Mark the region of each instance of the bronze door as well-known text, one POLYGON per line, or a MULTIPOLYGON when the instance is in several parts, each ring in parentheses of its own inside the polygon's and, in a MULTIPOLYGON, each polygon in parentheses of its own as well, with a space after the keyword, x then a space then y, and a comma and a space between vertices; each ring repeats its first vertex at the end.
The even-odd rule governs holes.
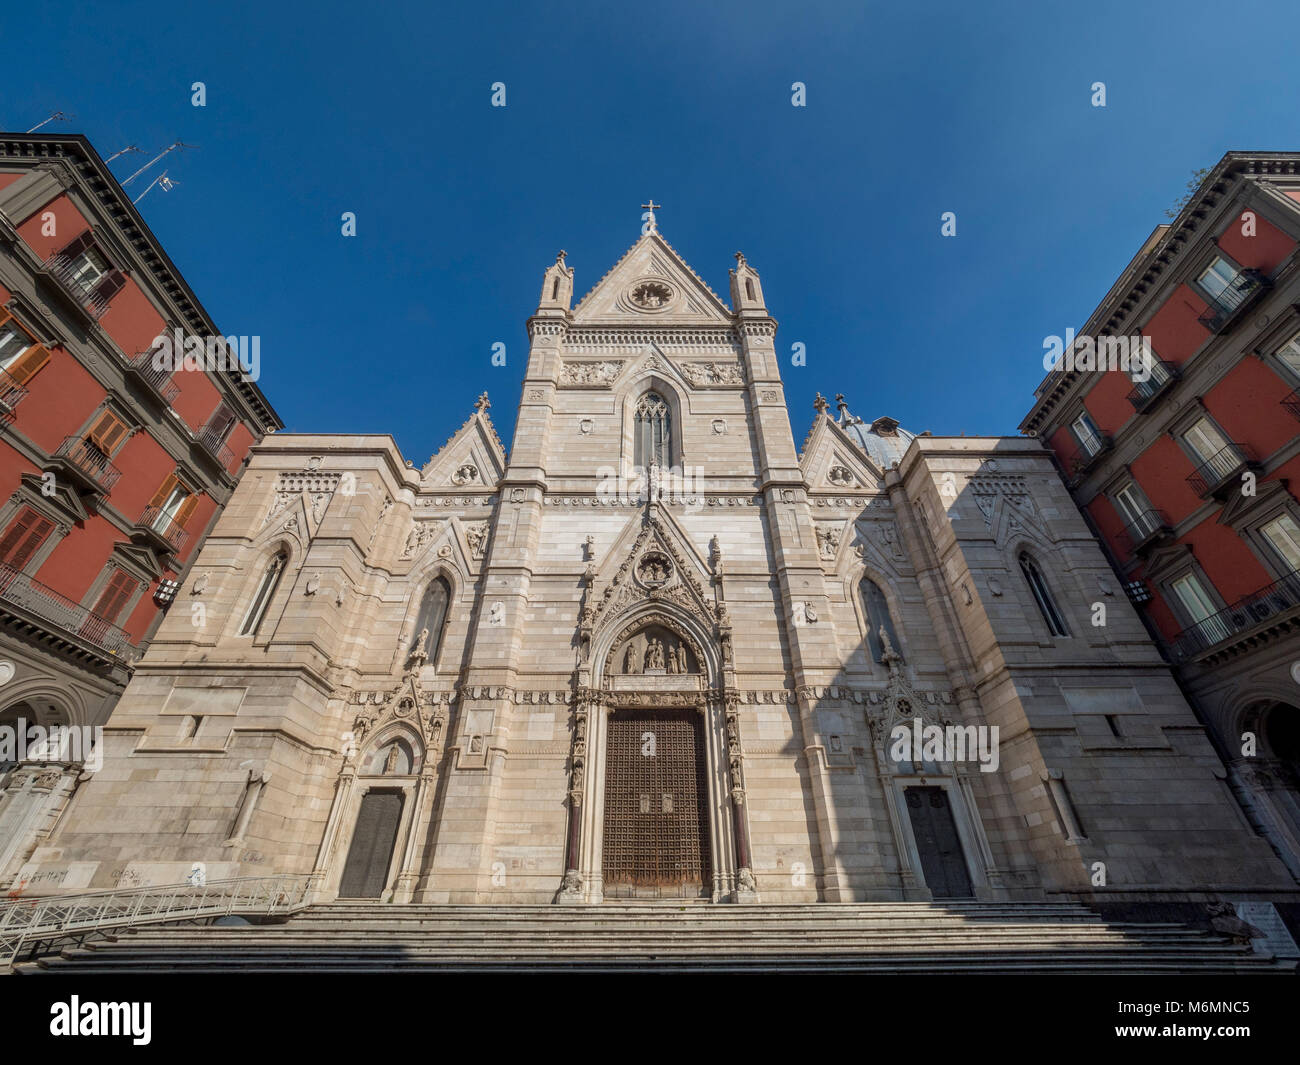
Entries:
POLYGON ((614 712, 609 718, 605 778, 603 853, 604 894, 609 897, 689 898, 704 895, 710 882, 705 755, 700 716, 695 710, 655 712, 641 711, 614 712))
POLYGON ((372 792, 362 797, 355 828, 339 889, 339 898, 380 898, 387 884, 388 875, 398 831, 404 796, 396 792, 372 792))
POLYGON ((964 898, 973 896, 969 875, 946 791, 938 787, 906 787, 906 800, 926 885, 935 898, 964 898))

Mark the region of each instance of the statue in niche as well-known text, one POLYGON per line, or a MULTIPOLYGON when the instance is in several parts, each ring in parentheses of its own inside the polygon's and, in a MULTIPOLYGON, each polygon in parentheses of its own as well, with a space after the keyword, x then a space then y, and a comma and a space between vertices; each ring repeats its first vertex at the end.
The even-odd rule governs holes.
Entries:
POLYGON ((648 642, 645 660, 645 671, 656 670, 664 670, 665 666, 663 643, 658 637, 654 637, 648 642))
POLYGON ((667 673, 672 674, 676 674, 679 672, 678 665, 677 648, 671 644, 667 647, 666 654, 666 665, 667 673))
POLYGON ((398 743, 393 743, 388 750, 387 757, 383 769, 383 774, 387 775, 392 773, 396 770, 400 753, 398 743))
POLYGON ((624 673, 629 674, 639 674, 642 670, 642 664, 635 644, 629 644, 626 651, 624 662, 624 673))
POLYGON ((684 645, 679 643, 676 649, 676 654, 678 665, 677 673, 686 674, 689 672, 688 663, 688 657, 684 645))

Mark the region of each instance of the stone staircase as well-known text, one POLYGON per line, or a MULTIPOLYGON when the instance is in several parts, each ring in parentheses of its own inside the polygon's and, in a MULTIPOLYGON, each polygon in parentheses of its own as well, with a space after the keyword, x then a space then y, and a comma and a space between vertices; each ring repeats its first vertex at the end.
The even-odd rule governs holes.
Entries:
POLYGON ((473 972, 636 971, 676 972, 1037 973, 1175 974, 1286 973, 1294 968, 1208 932, 1162 923, 1107 923, 1081 904, 986 902, 718 906, 614 903, 588 907, 407 905, 339 902, 314 906, 279 924, 149 925, 115 932, 14 967, 17 973, 124 974, 147 972, 311 972, 344 973, 411 971, 473 972))

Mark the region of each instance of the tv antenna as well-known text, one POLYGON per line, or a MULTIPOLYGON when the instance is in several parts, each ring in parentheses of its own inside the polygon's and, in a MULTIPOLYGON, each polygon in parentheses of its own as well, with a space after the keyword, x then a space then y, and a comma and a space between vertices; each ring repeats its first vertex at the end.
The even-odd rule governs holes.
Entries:
POLYGON ((167 170, 152 181, 145 189, 132 203, 137 205, 151 189, 156 186, 160 187, 165 191, 170 191, 177 183, 168 177, 167 170))
POLYGON ((143 154, 143 150, 133 144, 127 146, 110 156, 105 162, 110 162, 122 155, 129 153, 134 153, 143 154))
POLYGON ((77 116, 68 114, 58 109, 45 120, 27 131, 29 133, 35 132, 47 124, 53 121, 69 121, 77 116))
POLYGON ((150 168, 167 154, 174 150, 192 148, 197 148, 198 146, 185 144, 179 140, 166 148, 142 167, 120 183, 124 187, 146 170, 150 168))

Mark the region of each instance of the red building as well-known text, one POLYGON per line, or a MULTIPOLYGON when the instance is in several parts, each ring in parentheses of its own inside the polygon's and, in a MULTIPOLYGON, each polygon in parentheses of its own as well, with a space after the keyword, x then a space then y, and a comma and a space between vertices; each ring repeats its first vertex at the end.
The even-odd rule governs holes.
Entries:
POLYGON ((151 348, 161 333, 216 339, 220 332, 108 169, 84 136, 0 133, 0 499, 0 723, 96 725, 105 721, 184 571, 229 497, 250 446, 282 425, 254 380, 231 359, 220 369, 161 365, 151 348))
POLYGON ((1074 350, 1100 338, 1146 337, 1154 357, 1149 372, 1065 363, 1046 376, 1021 431, 1043 438, 1055 452, 1073 495, 1095 528, 1134 600, 1142 604, 1154 637, 1163 645, 1189 698, 1210 728, 1228 767, 1229 780, 1252 821, 1300 880, 1300 474, 1300 153, 1231 152, 1215 166, 1173 222, 1154 231, 1079 333, 1074 350))

